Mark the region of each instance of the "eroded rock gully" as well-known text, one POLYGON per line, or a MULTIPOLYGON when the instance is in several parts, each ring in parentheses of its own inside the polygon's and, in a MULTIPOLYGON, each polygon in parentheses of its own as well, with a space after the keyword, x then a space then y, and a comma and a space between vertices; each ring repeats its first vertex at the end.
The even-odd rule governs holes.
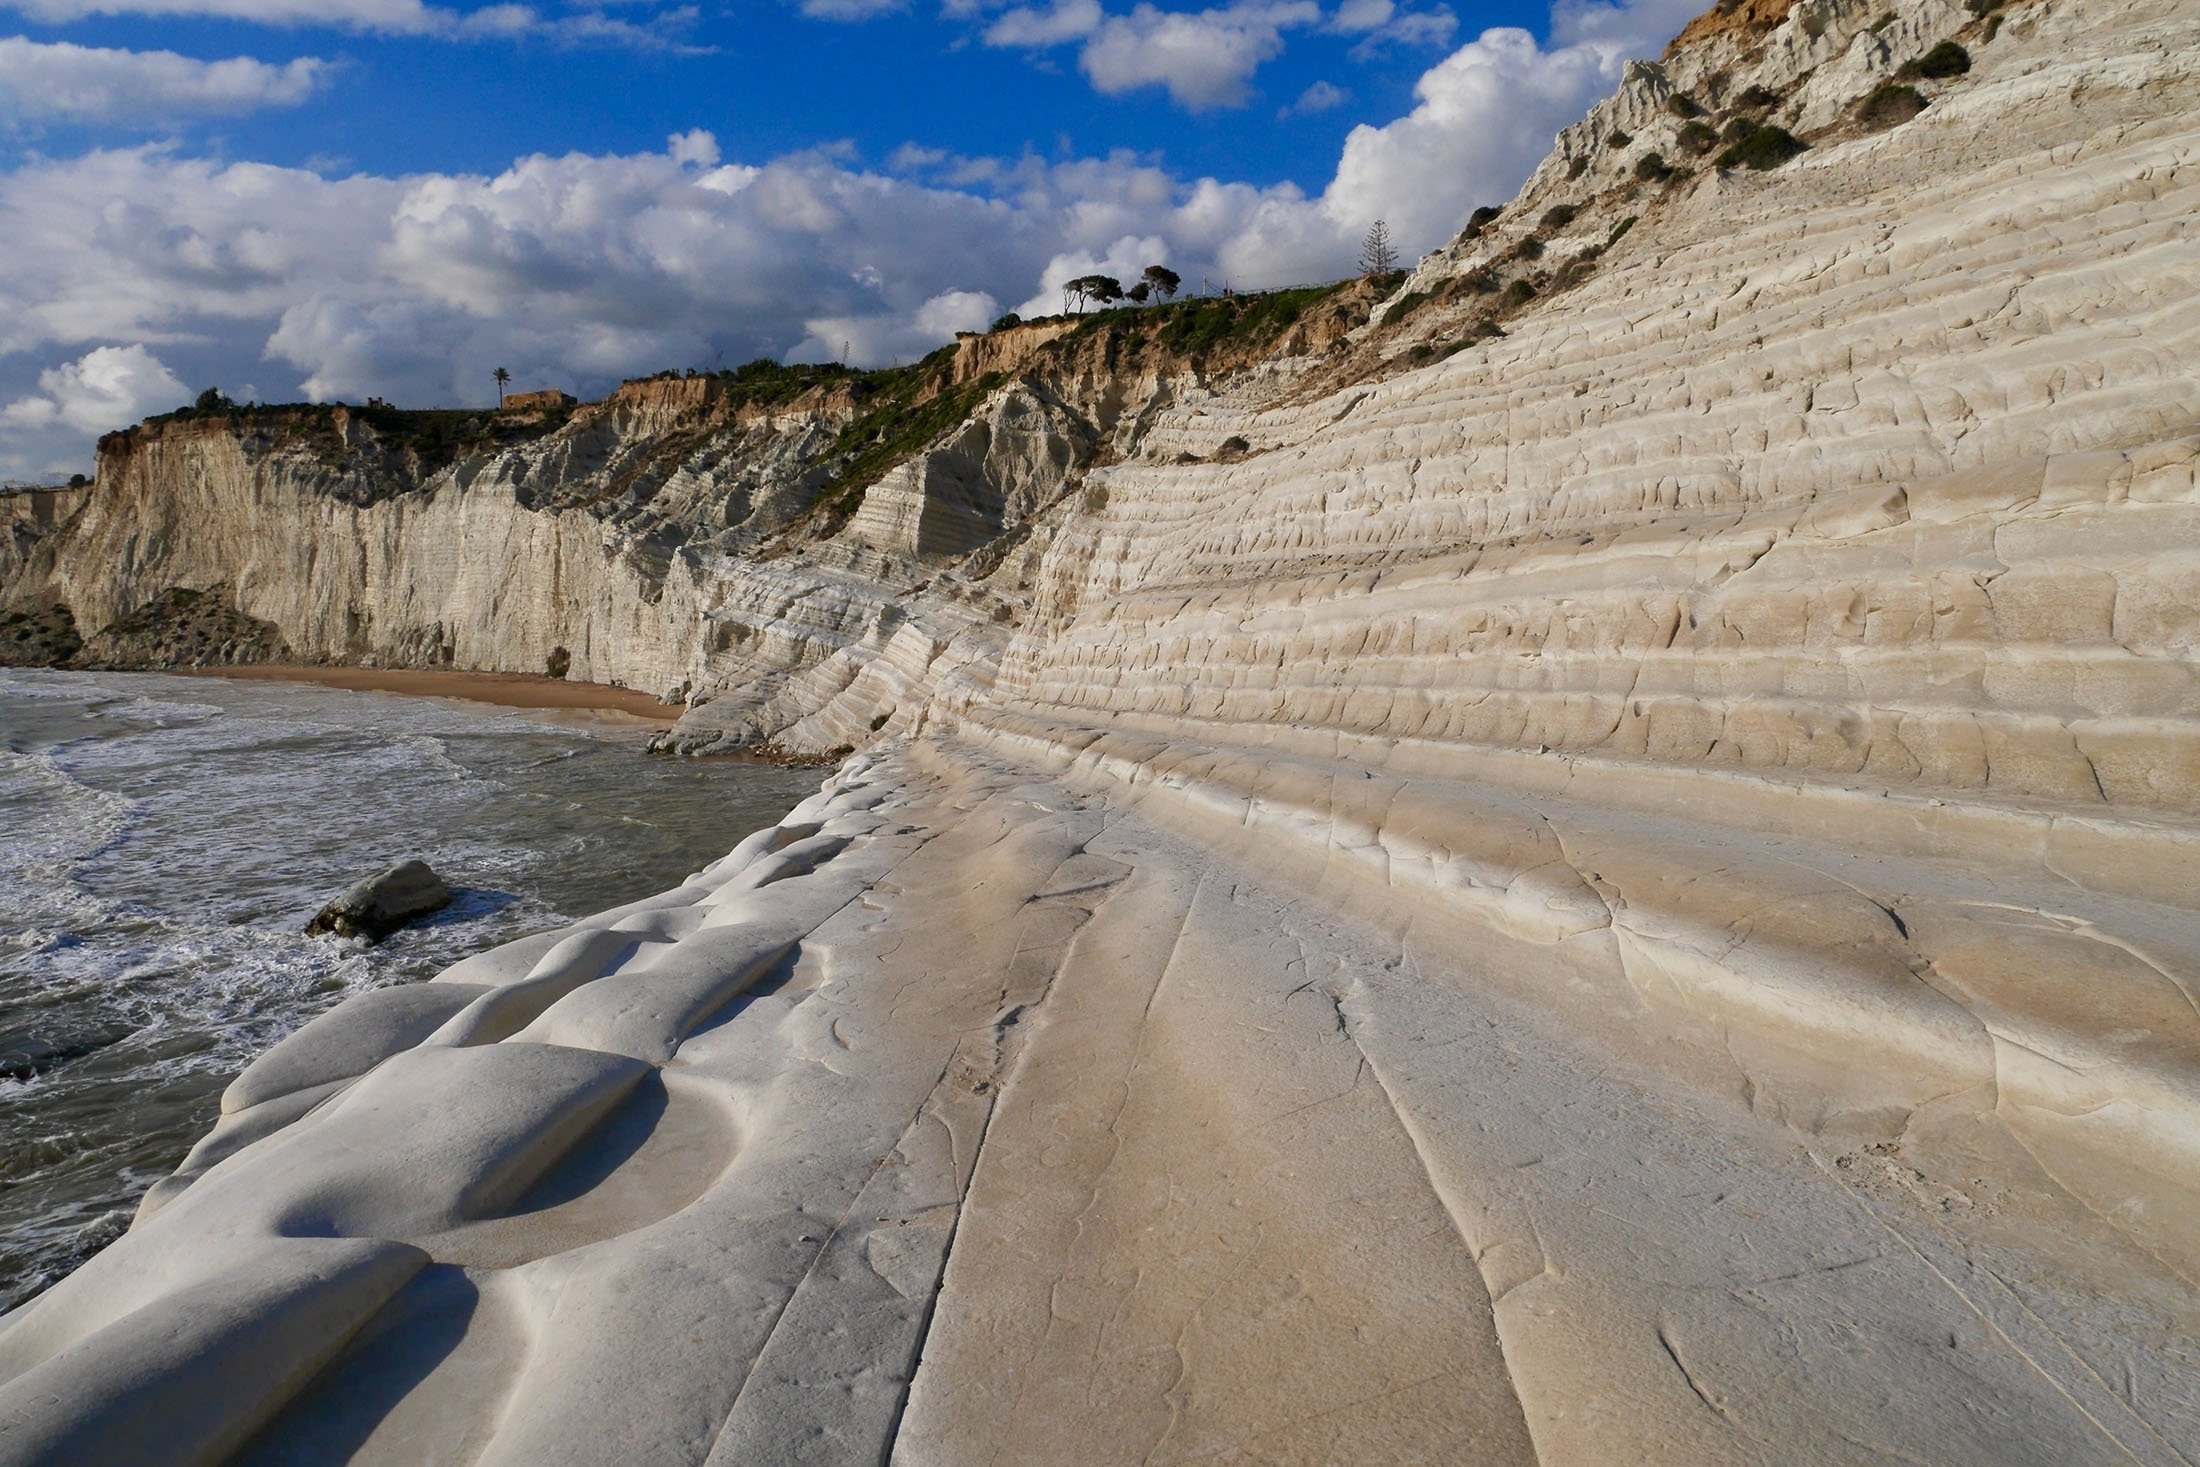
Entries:
POLYGON ((2200 876, 2197 705, 2200 17, 2170 0, 1864 8, 1728 6, 1590 123, 1653 132, 1673 88, 1713 106, 1756 85, 1812 148, 1785 168, 1634 186, 1556 155, 1504 216, 1421 266, 1411 318, 1238 371, 1019 373, 1048 343, 966 345, 985 404, 829 525, 803 515, 833 481, 834 406, 708 422, 711 388, 667 387, 373 504, 262 493, 315 568, 216 548, 161 496, 217 514, 221 436, 142 443, 77 511, 20 520, 10 573, 96 630, 133 606, 123 577, 196 565, 299 649, 513 665, 568 645, 578 674, 691 691, 682 743, 866 744, 814 798, 679 889, 337 1008, 239 1077, 220 1123, 118 1243, 0 1328, 0 1459, 471 1462, 2187 1462, 2200 1455, 2200 876), (1584 241, 1638 220, 1581 274, 1440 361, 1411 366, 1487 313, 1486 292, 1445 293, 1571 197, 1584 241), (1841 107, 1950 35, 1976 64, 1893 130, 1851 128, 1841 107))

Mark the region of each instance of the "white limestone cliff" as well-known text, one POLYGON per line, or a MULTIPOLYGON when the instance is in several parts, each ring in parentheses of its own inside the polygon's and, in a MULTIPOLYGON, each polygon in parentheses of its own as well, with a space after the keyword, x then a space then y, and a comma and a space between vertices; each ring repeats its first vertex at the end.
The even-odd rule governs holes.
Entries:
MULTIPOLYGON (((670 548, 653 510, 585 494, 582 439, 613 460, 667 429, 579 423, 449 483, 365 505, 284 494, 413 628, 443 621, 457 661, 574 653, 577 672, 689 693, 682 744, 865 745, 811 801, 675 891, 463 962, 429 984, 349 1002, 240 1076, 218 1125, 118 1243, 0 1327, 0 1461, 933 1462, 1258 1461, 2176 1463, 2200 1456, 2200 805, 2200 16, 2180 0, 2037 0, 2000 6, 1722 3, 1560 146, 1499 220, 1422 265, 1381 322, 1256 364, 1111 371, 1079 343, 966 342, 961 385, 1005 380, 836 523, 807 509, 831 472, 814 417, 757 423, 688 502, 784 505, 791 534, 741 516, 670 548), (1718 124, 1773 116, 1811 146, 1783 167, 1650 179, 1625 161, 1679 126, 1675 88, 1718 124), (1953 37, 1973 62, 1891 127, 1852 110, 1906 61, 1953 37), (436 585, 415 585, 430 528, 453 543, 436 585)), ((181 542, 150 502, 203 490, 147 457, 138 497, 24 539, 78 608, 181 542), (113 547, 108 579, 68 566, 71 544, 113 547)), ((196 561, 301 648, 335 632, 327 587, 262 591, 237 552, 196 561)))

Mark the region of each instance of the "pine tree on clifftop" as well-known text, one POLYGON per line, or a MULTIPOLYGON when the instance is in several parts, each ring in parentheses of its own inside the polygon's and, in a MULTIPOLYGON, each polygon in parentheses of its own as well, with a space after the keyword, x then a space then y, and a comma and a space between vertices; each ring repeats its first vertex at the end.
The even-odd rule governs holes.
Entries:
POLYGON ((1359 261, 1363 274, 1369 276, 1383 276, 1395 269, 1398 256, 1385 220, 1376 219, 1364 239, 1359 261))

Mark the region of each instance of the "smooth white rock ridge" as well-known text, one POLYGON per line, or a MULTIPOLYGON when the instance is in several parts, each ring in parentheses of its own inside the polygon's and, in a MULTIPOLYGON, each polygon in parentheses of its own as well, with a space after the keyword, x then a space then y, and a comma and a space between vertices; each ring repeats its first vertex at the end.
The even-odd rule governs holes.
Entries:
POLYGON ((1384 779, 1336 767, 1025 729, 852 762, 815 800, 675 892, 460 964, 404 1010, 375 994, 318 1019, 241 1077, 224 1129, 278 1120, 176 1183, 127 1236, 0 1331, 0 1460, 151 1462, 1545 1461, 2171 1463, 2200 1452, 2189 1058, 2200 1023, 2166 973, 2193 969, 2190 912, 2078 891, 2018 862, 1884 861, 1846 846, 1497 794, 1475 781, 1384 779))
MULTIPOLYGON (((815 750, 873 740, 817 796, 676 890, 463 961, 426 986, 351 1001, 276 1047, 235 1082, 219 1123, 118 1243, 0 1327, 0 1462, 913 1462, 2189 1463, 2200 1456, 2200 318, 2200 13, 2184 0, 1953 2, 1749 4, 1714 10, 1685 46, 1570 133, 1502 221, 1423 264, 1406 332, 1159 393, 1088 462, 1045 403, 996 403, 940 458, 902 471, 826 545, 757 564, 683 556, 632 606, 615 555, 572 581, 598 666, 727 679, 689 728, 815 750), (1609 131, 1679 147, 1675 92, 1731 102, 1757 84, 1814 146, 1773 174, 1721 169, 1631 193, 1609 131), (1543 230, 1550 256, 1582 254, 1637 219, 1580 278, 1443 361, 1369 380, 1351 355, 1443 340, 1486 307, 1443 291, 1543 230), (1842 121, 1856 98, 1950 35, 1973 53, 1916 118, 1878 133, 1842 121), (996 517, 1016 532, 953 560, 996 517), (1078 493, 1036 489, 1076 460, 1078 493)), ((446 606, 492 654, 537 657, 565 626, 477 615, 503 592, 480 579, 446 606)), ((478 519, 471 547, 544 524, 447 487, 401 513, 478 519)), ((418 565, 379 508, 326 513, 389 574, 418 565)), ((552 565, 603 522, 576 512, 511 566, 552 565)))

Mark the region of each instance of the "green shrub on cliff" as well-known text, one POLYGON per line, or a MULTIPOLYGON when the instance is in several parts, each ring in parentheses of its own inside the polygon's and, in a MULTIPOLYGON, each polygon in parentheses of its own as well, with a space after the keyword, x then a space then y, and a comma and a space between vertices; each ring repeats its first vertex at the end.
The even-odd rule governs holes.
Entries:
POLYGON ((540 437, 567 421, 570 410, 547 411, 540 422, 516 423, 492 413, 469 410, 408 410, 381 405, 349 409, 354 421, 369 427, 385 449, 411 457, 422 479, 461 459, 481 452, 492 452, 540 437))
POLYGON ((83 648, 83 639, 68 605, 52 603, 0 612, 0 667, 58 667, 70 663, 83 648))
POLYGON ((837 435, 831 455, 840 461, 834 477, 819 493, 818 508, 833 523, 844 523, 861 503, 865 492, 895 466, 907 460, 964 420, 1006 379, 994 373, 960 385, 942 385, 928 398, 925 389, 938 382, 940 364, 929 359, 920 366, 866 374, 859 388, 864 398, 858 413, 837 435))
POLYGON ((339 498, 377 498, 402 491, 466 456, 497 451, 540 438, 564 425, 571 413, 565 408, 519 418, 476 409, 400 409, 376 400, 363 407, 334 403, 228 405, 208 413, 191 406, 148 418, 143 426, 106 435, 99 441, 102 451, 147 429, 208 418, 219 419, 242 438, 248 456, 279 450, 309 452, 337 467, 354 461, 368 476, 330 491, 339 498), (362 486, 383 474, 391 457, 405 465, 405 472, 389 487, 373 491, 362 486), (340 411, 367 434, 347 439, 338 424, 340 411))
POLYGON ((1437 296, 1430 291, 1414 291, 1399 297, 1391 306, 1385 317, 1385 324, 1393 326, 1401 323, 1437 296))
POLYGON ((1904 65, 1897 74, 1904 79, 1946 80, 1969 73, 1972 66, 1971 56, 1964 47, 1953 41, 1943 41, 1922 56, 1904 65))
POLYGON ((1807 150, 1808 145, 1781 127, 1767 124, 1755 127, 1720 153, 1714 161, 1717 167, 1725 169, 1745 166, 1755 171, 1768 171, 1778 168, 1807 150))
POLYGON ((814 388, 864 376, 860 371, 836 362, 795 364, 783 364, 771 358, 760 358, 717 375, 737 405, 776 406, 791 402, 814 388))
POLYGON ((1883 131, 1910 121, 1923 112, 1929 104, 1916 88, 1898 84, 1887 84, 1878 88, 1856 104, 1853 115, 1858 125, 1870 131, 1883 131))
MULTIPOLYGON (((1150 309, 1143 320, 1161 323, 1155 339, 1162 348, 1177 355, 1205 355, 1227 346, 1256 349, 1276 342, 1311 309, 1356 282, 1348 281, 1330 285, 1249 295, 1190 299, 1150 309)), ((1378 290, 1387 282, 1377 281, 1378 290)))

